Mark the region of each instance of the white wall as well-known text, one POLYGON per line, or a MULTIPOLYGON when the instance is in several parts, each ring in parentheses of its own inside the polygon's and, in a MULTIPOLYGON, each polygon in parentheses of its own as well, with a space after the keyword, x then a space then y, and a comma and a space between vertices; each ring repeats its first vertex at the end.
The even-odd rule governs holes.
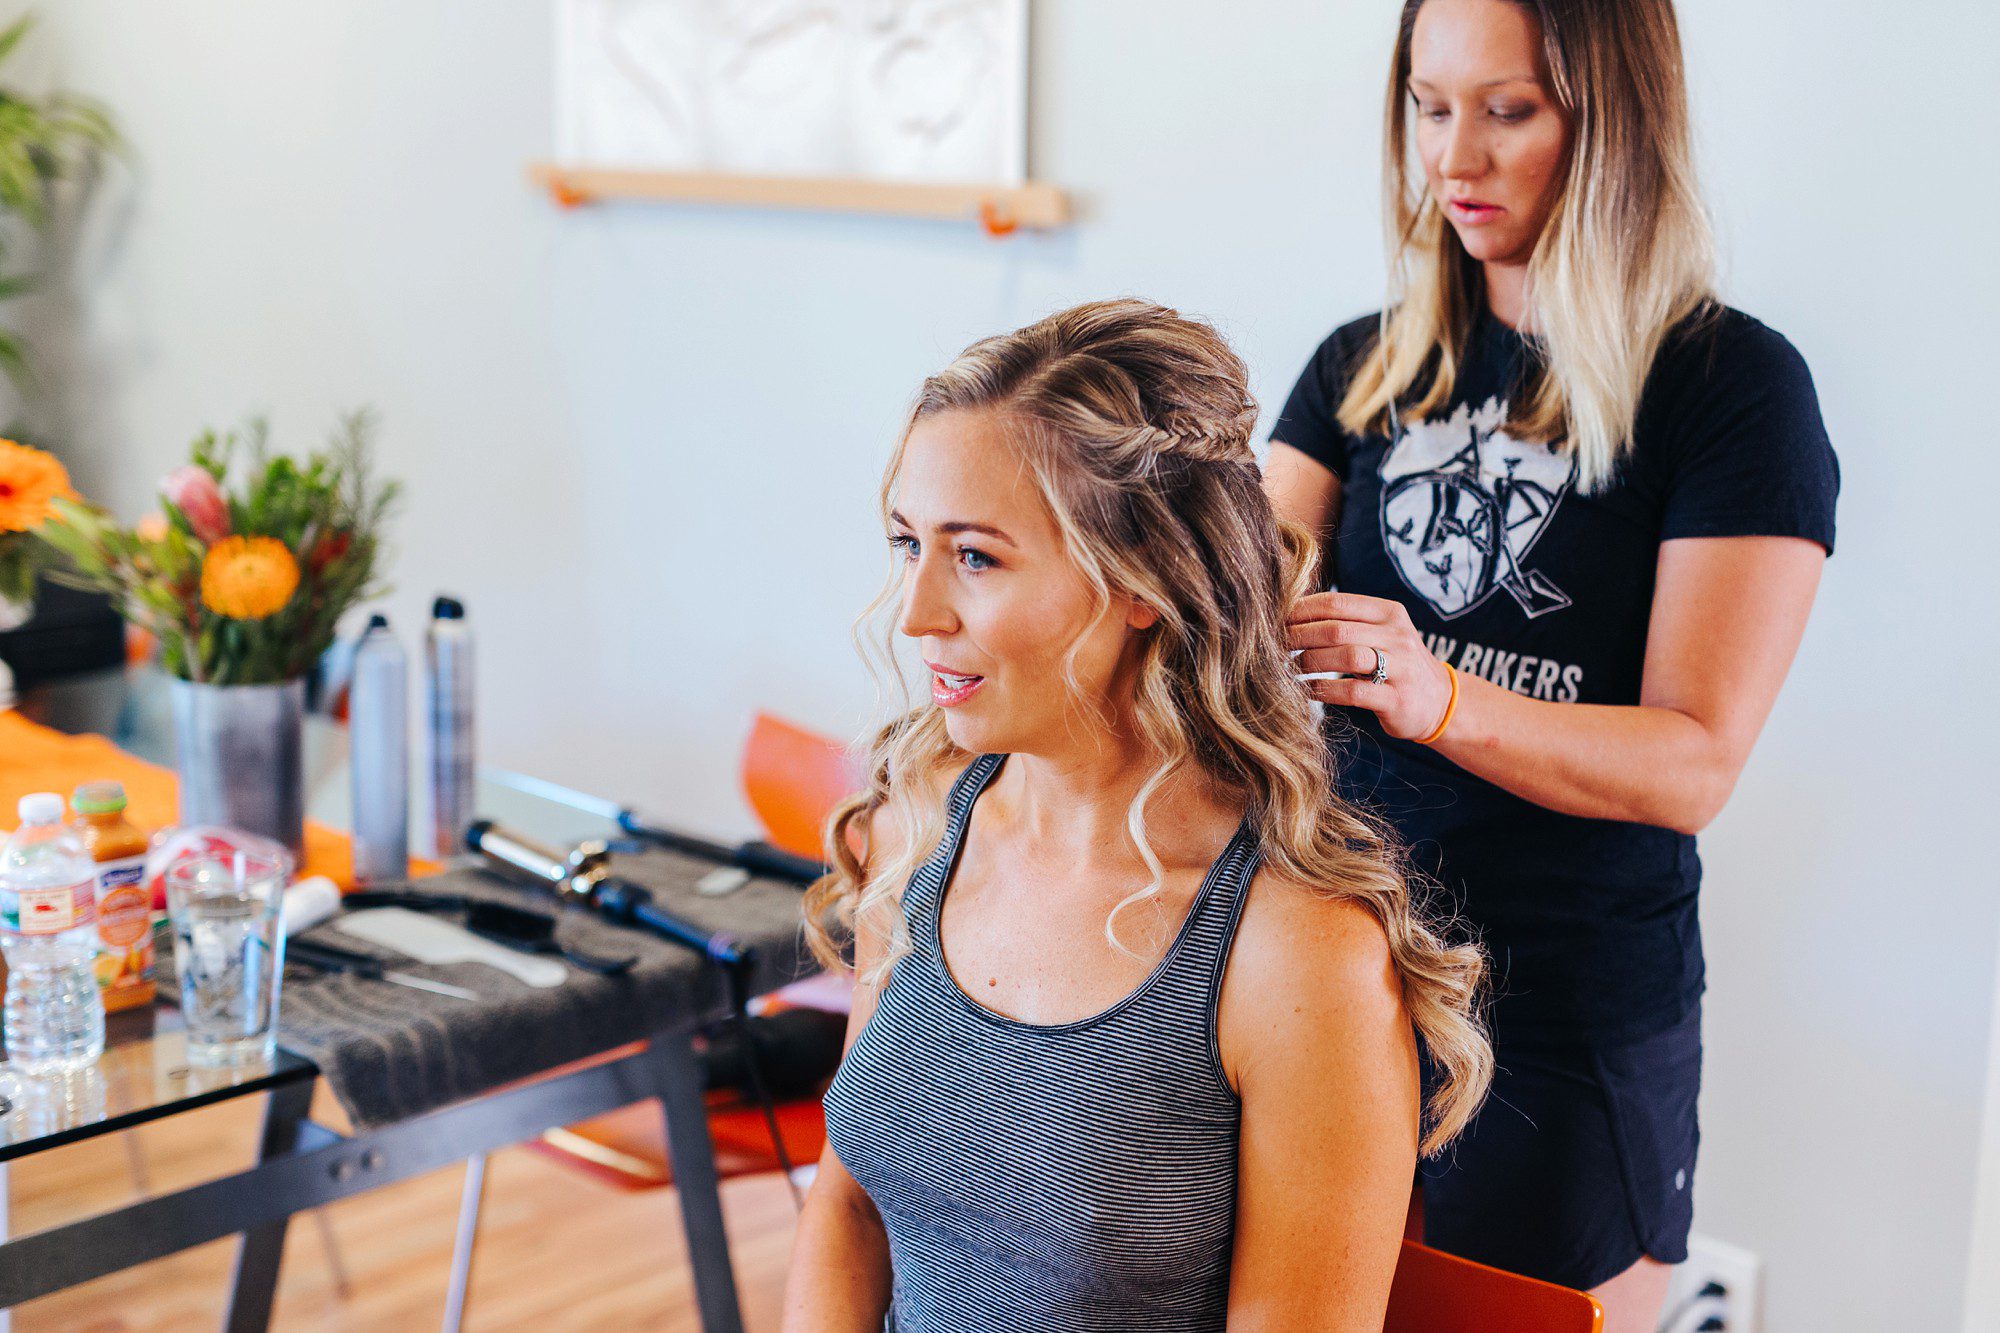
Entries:
POLYGON ((1996 986, 1989 1043, 1984 1123, 1974 1188, 1975 1199, 1964 1325, 1966 1333, 1989 1333, 2000 1326, 2000 986, 1996 986))
MULTIPOLYGON (((436 589, 463 592, 482 633, 486 752, 494 760, 644 803, 690 827, 747 832, 732 765, 749 711, 762 705, 844 732, 870 712, 846 627, 885 567, 870 499, 894 423, 919 378, 966 341, 1083 297, 1140 292, 1217 318, 1250 360, 1273 406, 1326 328, 1377 303, 1376 118, 1395 5, 1046 0, 1036 6, 1033 164, 1085 201, 1079 226, 996 244, 961 226, 649 206, 558 212, 524 186, 521 167, 550 140, 548 18, 541 0, 62 1, 30 58, 118 108, 135 148, 99 210, 72 289, 38 304, 60 402, 44 411, 90 490, 133 513, 196 428, 269 408, 283 440, 306 441, 348 403, 380 407, 387 465, 410 482, 391 611, 408 627, 436 589)), ((1979 850, 1995 735, 1992 378, 1993 255, 1990 96, 2000 37, 1989 5, 1683 0, 1705 175, 1728 249, 1730 296, 1792 337, 1814 367, 1845 474, 1840 547, 1796 671, 1729 811, 1704 840, 1712 981, 1698 1226, 1766 1255, 1773 1330, 1941 1329, 1960 1319, 1995 961, 1994 878, 1979 850)))

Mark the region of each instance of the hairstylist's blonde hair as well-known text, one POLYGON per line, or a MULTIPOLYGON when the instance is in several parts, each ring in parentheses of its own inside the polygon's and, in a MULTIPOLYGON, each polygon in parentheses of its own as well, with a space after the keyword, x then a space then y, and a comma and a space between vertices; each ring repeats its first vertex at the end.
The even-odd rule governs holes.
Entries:
MULTIPOLYGON (((1509 429, 1526 440, 1565 440, 1578 459, 1578 487, 1589 492, 1607 483, 1629 442, 1646 376, 1668 330, 1712 301, 1713 240, 1694 174, 1681 47, 1671 0, 1514 0, 1538 19, 1548 79, 1573 133, 1564 186, 1530 259, 1527 299, 1544 357, 1516 401, 1509 429)), ((1343 427, 1357 434, 1383 432, 1392 408, 1420 417, 1449 401, 1472 321, 1484 299, 1481 265, 1467 254, 1432 193, 1410 146, 1412 33, 1424 0, 1405 0, 1387 93, 1384 171, 1392 289, 1382 334, 1354 375, 1338 414, 1343 427)))
MULTIPOLYGON (((1103 616, 1117 595, 1137 599, 1160 617, 1145 636, 1133 712, 1155 764, 1130 807, 1126 824, 1155 881, 1114 909, 1105 927, 1115 945, 1118 913, 1158 896, 1162 869, 1145 836, 1148 802, 1172 774, 1191 772, 1242 804, 1260 837, 1265 862, 1280 875, 1366 907, 1384 927, 1411 1018, 1444 1077, 1427 1106, 1424 1152, 1435 1152, 1464 1126, 1490 1081, 1492 1056, 1476 1013, 1485 963, 1477 948, 1446 946, 1416 910, 1391 838, 1334 795, 1324 740, 1287 653, 1284 608, 1311 587, 1318 554, 1307 530, 1274 517, 1249 445, 1256 415, 1244 365, 1212 328, 1154 304, 1125 299, 1084 305, 974 345, 922 386, 910 422, 949 412, 992 412, 1005 422, 1103 616)), ((948 739, 941 708, 912 698, 886 646, 888 672, 902 687, 902 710, 872 741, 870 787, 834 812, 826 840, 835 868, 807 897, 815 950, 830 966, 841 958, 826 918, 886 920, 894 932, 878 981, 910 947, 895 891, 940 842, 945 813, 931 792, 972 758, 948 739), (848 841, 863 816, 885 805, 913 835, 900 860, 865 865, 848 841)), ((908 443, 907 428, 882 483, 884 522, 908 443)), ((888 609, 898 599, 899 573, 863 617, 888 609)), ((1082 697, 1071 670, 1064 684, 1082 697)))

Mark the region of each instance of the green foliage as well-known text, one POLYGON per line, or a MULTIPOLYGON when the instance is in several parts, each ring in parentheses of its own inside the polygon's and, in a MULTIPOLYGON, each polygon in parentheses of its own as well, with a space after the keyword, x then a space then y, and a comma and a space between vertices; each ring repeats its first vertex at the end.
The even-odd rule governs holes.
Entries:
MULTIPOLYGON (((45 228, 50 220, 52 188, 59 180, 80 173, 97 154, 118 148, 121 139, 109 112, 96 102, 61 90, 39 98, 10 87, 0 86, 0 215, 13 215, 35 231, 45 228)), ((24 271, 9 272, 11 239, 0 233, 0 302, 32 288, 34 277, 24 271)), ((0 329, 0 369, 17 380, 26 378, 28 366, 25 345, 17 335, 0 329)), ((35 23, 34 15, 27 15, 0 31, 0 62, 10 56, 35 23)))
POLYGON ((33 601, 41 562, 40 554, 31 534, 23 532, 0 532, 0 601, 26 605, 33 601))
POLYGON ((363 410, 343 418, 326 447, 299 460, 269 451, 267 423, 254 419, 237 433, 206 432, 192 444, 191 458, 223 487, 232 536, 273 538, 285 544, 300 568, 297 590, 276 613, 257 619, 238 619, 216 613, 201 597, 202 570, 209 550, 185 512, 163 500, 164 527, 144 535, 91 505, 57 500, 55 516, 37 535, 68 559, 50 577, 109 595, 125 617, 157 638, 166 670, 184 679, 220 684, 261 684, 287 681, 305 674, 333 642, 337 622, 350 607, 388 591, 377 579, 384 525, 400 495, 399 484, 375 478, 371 464, 372 416, 363 410), (242 480, 230 491, 231 476, 242 480))

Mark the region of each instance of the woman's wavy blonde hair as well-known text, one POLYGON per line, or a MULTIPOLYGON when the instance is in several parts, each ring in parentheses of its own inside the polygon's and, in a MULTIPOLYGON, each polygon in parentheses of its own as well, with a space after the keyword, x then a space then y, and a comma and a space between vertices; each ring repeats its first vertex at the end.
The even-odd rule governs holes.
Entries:
MULTIPOLYGON (((1512 0, 1537 18, 1551 91, 1571 124, 1573 137, 1562 191, 1529 259, 1528 300, 1540 350, 1528 384, 1514 399, 1509 431, 1524 440, 1564 440, 1578 460, 1578 487, 1588 493, 1609 483, 1630 440, 1644 384, 1661 343, 1676 324, 1713 308, 1714 241, 1695 177, 1682 52, 1672 0, 1512 0)), ((1419 418, 1449 402, 1473 322, 1484 301, 1483 272, 1446 220, 1411 146, 1411 49, 1416 20, 1425 0, 1405 0, 1392 61, 1385 116, 1384 197, 1391 277, 1382 333, 1355 372, 1337 415, 1343 427, 1357 436, 1388 430, 1392 407, 1419 418)))
MULTIPOLYGON (((1260 838, 1264 862, 1282 876, 1368 908, 1386 932, 1409 1014, 1441 1076, 1425 1112, 1424 1153, 1435 1153, 1464 1127, 1491 1080, 1492 1054, 1479 1017, 1485 962, 1478 948, 1445 944, 1413 901, 1400 852, 1384 829, 1336 797, 1324 738, 1287 651, 1283 612, 1312 587, 1319 554, 1308 530, 1275 517, 1249 444, 1257 414, 1242 362, 1212 327, 1142 300, 1085 304, 972 346, 922 386, 909 423, 947 412, 991 412, 1004 420, 1103 616, 1119 595, 1151 607, 1159 619, 1144 635, 1132 716, 1156 763, 1129 808, 1127 827, 1155 881, 1115 908, 1105 927, 1115 946, 1118 913, 1158 896, 1161 868, 1145 836, 1148 801, 1176 773, 1195 775, 1243 806, 1260 838)), ((911 945, 895 893, 940 842, 945 816, 935 790, 972 759, 947 737, 942 709, 912 697, 893 654, 894 626, 886 626, 873 665, 901 688, 901 711, 872 738, 868 787, 834 811, 825 833, 832 869, 807 895, 814 950, 829 966, 842 966, 841 945, 858 918, 889 923, 888 949, 869 979, 880 981, 911 945), (884 806, 913 834, 893 863, 870 864, 859 841, 884 806)), ((908 443, 907 426, 884 477, 880 499, 885 524, 908 443)), ((863 626, 897 602, 900 571, 863 615, 863 626)))

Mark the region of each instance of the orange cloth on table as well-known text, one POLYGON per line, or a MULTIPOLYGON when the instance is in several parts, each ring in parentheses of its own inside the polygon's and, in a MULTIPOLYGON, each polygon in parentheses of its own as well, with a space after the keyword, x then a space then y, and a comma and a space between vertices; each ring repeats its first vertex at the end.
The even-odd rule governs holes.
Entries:
MULTIPOLYGON (((0 711, 0 830, 11 831, 17 822, 15 811, 19 798, 30 792, 55 791, 67 798, 81 782, 112 779, 123 784, 128 797, 128 819, 149 832, 178 823, 177 779, 170 770, 129 755, 103 736, 62 734, 10 711, 0 711)), ((324 875, 345 889, 352 886, 351 844, 346 834, 313 821, 306 821, 303 864, 297 876, 324 875)), ((439 868, 433 863, 412 859, 412 875, 430 873, 439 868)))

